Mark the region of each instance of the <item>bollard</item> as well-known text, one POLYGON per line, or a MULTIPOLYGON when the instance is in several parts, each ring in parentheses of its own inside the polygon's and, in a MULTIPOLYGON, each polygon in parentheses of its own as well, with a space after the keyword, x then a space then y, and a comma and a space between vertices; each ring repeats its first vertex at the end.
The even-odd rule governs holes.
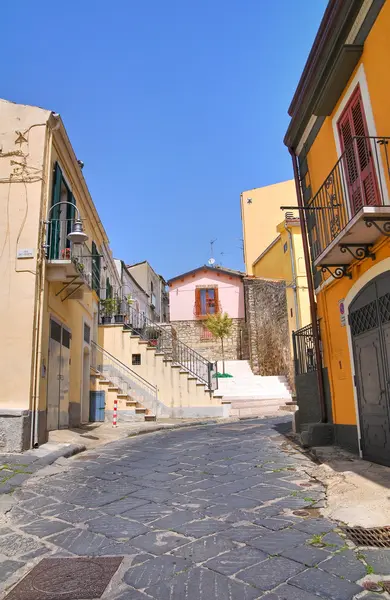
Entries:
POLYGON ((113 418, 112 426, 115 427, 117 427, 117 409, 118 401, 116 398, 114 401, 113 418))

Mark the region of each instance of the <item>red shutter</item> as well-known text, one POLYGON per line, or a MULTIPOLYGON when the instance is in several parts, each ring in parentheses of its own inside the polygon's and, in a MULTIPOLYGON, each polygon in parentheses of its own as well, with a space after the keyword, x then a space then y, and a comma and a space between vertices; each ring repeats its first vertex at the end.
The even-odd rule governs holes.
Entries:
POLYGON ((371 154, 371 148, 361 95, 358 85, 338 122, 338 127, 342 150, 344 154, 344 165, 352 213, 356 214, 364 206, 379 205, 380 201, 374 167, 371 154))
POLYGON ((200 288, 196 288, 195 291, 195 314, 196 316, 200 316, 201 314, 201 301, 200 294, 201 290, 200 288))
POLYGON ((215 307, 215 314, 220 312, 219 305, 219 298, 218 287, 216 287, 215 289, 214 287, 214 291, 215 307))

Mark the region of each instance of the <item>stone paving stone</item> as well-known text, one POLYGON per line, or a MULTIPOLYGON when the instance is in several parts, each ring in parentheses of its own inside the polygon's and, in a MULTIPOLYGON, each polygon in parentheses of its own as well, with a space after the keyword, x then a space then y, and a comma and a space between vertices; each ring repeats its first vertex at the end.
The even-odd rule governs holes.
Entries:
POLYGON ((76 509, 63 513, 58 513, 57 518, 70 523, 85 523, 92 519, 103 516, 103 514, 96 509, 82 508, 76 508, 76 509))
POLYGON ((132 567, 126 571, 123 578, 126 583, 137 589, 143 589, 152 586, 181 572, 191 567, 192 565, 188 560, 181 558, 170 556, 159 556, 136 566, 132 567))
POLYGON ((281 557, 282 556, 303 564, 309 567, 312 567, 317 565, 323 561, 329 558, 329 553, 317 548, 305 545, 301 545, 296 547, 286 549, 281 553, 281 557))
MULTIPOLYGON (((305 591, 301 589, 287 584, 283 584, 271 593, 263 595, 261 600, 324 600, 323 596, 314 595, 305 591)), ((363 600, 367 600, 366 596, 363 600)))
POLYGON ((290 529, 286 529, 278 532, 275 532, 271 535, 268 533, 258 538, 248 540, 248 544, 272 555, 276 555, 281 553, 288 548, 292 548, 304 544, 307 539, 307 534, 290 529))
POLYGON ((220 532, 229 527, 229 525, 221 521, 210 519, 202 519, 189 522, 177 526, 173 529, 186 536, 198 538, 201 538, 207 535, 214 534, 220 532))
POLYGON ((158 504, 150 502, 134 508, 121 514, 122 517, 132 519, 147 524, 151 522, 172 514, 174 509, 167 506, 163 504, 158 504))
POLYGON ((20 534, 14 533, 9 535, 3 536, 1 539, 1 554, 10 557, 18 556, 28 553, 26 552, 34 551, 42 547, 41 543, 32 537, 20 534))
POLYGON ((202 517, 199 513, 187 510, 179 511, 181 510, 175 510, 172 514, 163 518, 153 522, 150 526, 154 529, 167 530, 171 530, 176 531, 176 528, 188 522, 193 521, 202 517))
POLYGON ((150 599, 150 597, 139 591, 129 587, 128 586, 127 590, 120 592, 119 595, 115 595, 115 597, 112 597, 112 593, 110 590, 110 596, 102 595, 102 600, 108 599, 106 600, 146 600, 150 599))
POLYGON ((255 499, 261 502, 265 502, 288 496, 289 494, 288 490, 282 490, 284 489, 268 486, 258 486, 245 491, 242 495, 250 498, 255 499))
POLYGON ((186 545, 180 548, 173 553, 174 555, 189 559, 195 563, 201 563, 220 554, 237 548, 237 544, 227 539, 220 536, 211 536, 189 543, 188 540, 186 545))
POLYGON ((28 562, 29 561, 43 555, 48 553, 48 552, 52 550, 46 547, 42 547, 27 553, 20 556, 20 560, 28 562))
POLYGON ((157 532, 151 532, 132 539, 132 544, 136 547, 158 555, 171 551, 180 546, 187 543, 189 541, 186 537, 179 536, 172 532, 169 531, 157 532))
POLYGON ((332 522, 325 518, 323 519, 307 519, 298 522, 293 526, 294 528, 309 534, 318 535, 325 534, 335 529, 336 525, 332 522))
POLYGON ((239 509, 249 509, 258 508, 262 503, 258 500, 254 500, 238 495, 230 495, 225 498, 218 499, 218 504, 226 504, 230 510, 239 509))
POLYGON ((57 517, 61 513, 73 510, 76 508, 74 505, 67 503, 63 502, 59 502, 45 506, 40 509, 33 511, 41 517, 57 517))
POLYGON ((107 544, 107 538, 82 529, 73 528, 52 536, 46 540, 74 554, 81 556, 92 556, 97 554, 100 548, 107 544))
POLYGON ((228 515, 231 511, 231 510, 228 506, 219 504, 206 508, 204 511, 205 515, 209 517, 222 517, 222 518, 228 515))
POLYGON ((381 549, 361 549, 360 552, 364 557, 368 565, 370 565, 373 569, 375 574, 386 575, 390 575, 390 549, 381 549))
POLYGON ((0 582, 5 582, 10 576, 11 575, 19 569, 24 566, 25 563, 20 561, 9 560, 5 560, 5 561, 0 562, 0 582))
POLYGON ((227 576, 233 575, 239 571, 255 564, 262 562, 268 558, 267 554, 246 545, 245 547, 239 548, 223 554, 204 563, 204 566, 227 576))
POLYGON ((38 496, 38 497, 19 503, 19 508, 24 510, 33 511, 37 510, 40 512, 41 509, 50 506, 56 506, 57 502, 51 498, 43 497, 45 496, 38 496))
POLYGON ((327 549, 328 551, 333 552, 339 548, 340 548, 346 545, 346 539, 334 532, 331 532, 322 537, 322 542, 330 546, 327 549))
POLYGON ((202 568, 193 568, 186 572, 180 574, 167 581, 163 581, 146 589, 145 592, 157 600, 184 600, 185 598, 197 600, 197 599, 218 600, 255 600, 260 597, 259 592, 252 587, 226 577, 218 573, 202 568))
POLYGON ((0 536, 6 535, 14 532, 13 531, 13 530, 7 527, 0 527, 0 536))
POLYGON ((141 489, 131 494, 132 497, 156 502, 158 503, 163 502, 172 498, 172 494, 165 490, 161 490, 149 488, 141 489))
POLYGON ((285 558, 281 558, 270 558, 266 561, 262 562, 260 566, 253 566, 242 571, 237 574, 237 578, 250 584, 261 590, 266 591, 270 590, 280 584, 285 582, 291 577, 301 572, 306 567, 296 562, 285 558))
POLYGON ((319 594, 327 599, 336 600, 351 600, 352 597, 362 591, 362 588, 358 585, 331 575, 319 569, 308 569, 308 570, 293 577, 288 583, 314 594, 319 594))
POLYGON ((34 521, 29 525, 21 527, 20 529, 28 534, 34 535, 38 537, 43 538, 68 528, 69 524, 61 523, 63 522, 53 520, 45 519, 40 519, 35 521, 34 521))
POLYGON ((363 563, 356 557, 356 553, 351 550, 349 550, 339 553, 319 565, 319 568, 331 574, 339 576, 354 582, 362 578, 366 575, 366 569, 363 563))
POLYGON ((235 541, 244 543, 254 538, 265 535, 269 535, 269 531, 261 527, 255 525, 249 524, 240 524, 235 527, 231 527, 225 531, 221 531, 221 535, 235 541))
POLYGON ((100 511, 108 515, 122 515, 126 512, 143 505, 149 502, 146 500, 142 500, 139 498, 134 498, 128 497, 116 501, 101 507, 100 511))
POLYGON ((89 521, 87 525, 89 530, 103 535, 110 538, 121 539, 130 539, 148 532, 148 528, 136 521, 132 521, 116 516, 105 516, 89 521))
POLYGON ((282 519, 274 518, 257 518, 253 521, 258 525, 264 527, 273 531, 279 531, 291 526, 292 525, 292 521, 282 519))

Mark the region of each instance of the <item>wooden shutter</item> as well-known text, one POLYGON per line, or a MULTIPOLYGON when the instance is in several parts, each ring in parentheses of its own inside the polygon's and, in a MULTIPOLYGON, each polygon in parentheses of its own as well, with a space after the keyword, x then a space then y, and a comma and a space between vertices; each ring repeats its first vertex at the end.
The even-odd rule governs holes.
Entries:
POLYGON ((196 288, 195 291, 195 314, 196 316, 200 316, 201 314, 201 288, 196 288))
POLYGON ((92 241, 92 288, 100 298, 100 256, 96 245, 94 241, 92 241))
POLYGON ((219 303, 219 298, 218 287, 216 287, 215 289, 214 287, 214 292, 215 310, 215 314, 219 313, 220 312, 219 303))
POLYGON ((60 204, 61 189, 62 173, 58 163, 55 163, 53 180, 52 197, 52 202, 51 206, 54 207, 51 211, 49 216, 48 237, 50 246, 49 251, 49 259, 59 259, 60 231, 60 221, 59 223, 61 205, 60 204))
POLYGON ((338 123, 338 127, 344 159, 343 164, 345 170, 352 213, 356 214, 363 206, 371 206, 380 204, 377 182, 371 152, 371 148, 361 94, 358 85, 338 123))

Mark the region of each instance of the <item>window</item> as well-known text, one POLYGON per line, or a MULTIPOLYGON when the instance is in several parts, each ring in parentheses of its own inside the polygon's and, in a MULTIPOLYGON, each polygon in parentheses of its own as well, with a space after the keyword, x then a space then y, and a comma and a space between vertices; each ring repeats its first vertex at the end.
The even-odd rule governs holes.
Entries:
POLYGON ((88 324, 84 323, 84 343, 85 341, 88 345, 90 342, 90 327, 88 324))
POLYGON ((75 211, 74 206, 76 203, 75 199, 66 182, 63 176, 62 171, 58 163, 55 163, 54 171, 51 206, 53 207, 49 214, 48 241, 49 248, 48 255, 51 260, 70 260, 70 242, 67 237, 71 230, 75 215, 75 211))
POLYGON ((375 174, 368 131, 361 94, 359 85, 357 86, 338 122, 338 129, 342 151, 344 155, 343 165, 346 177, 352 214, 354 215, 364 206, 371 206, 380 204, 378 186, 375 174))
POLYGON ((141 365, 141 354, 132 354, 132 364, 133 366, 137 366, 141 365))
POLYGON ((284 245, 283 249, 284 251, 284 253, 286 253, 288 249, 288 245, 287 241, 284 245))
POLYGON ((203 326, 201 329, 200 338, 201 341, 205 341, 213 339, 213 337, 212 333, 207 329, 208 328, 203 326))
POLYGON ((198 317, 205 317, 209 315, 215 314, 219 311, 218 290, 217 286, 212 288, 196 288, 195 293, 195 315, 198 317))

